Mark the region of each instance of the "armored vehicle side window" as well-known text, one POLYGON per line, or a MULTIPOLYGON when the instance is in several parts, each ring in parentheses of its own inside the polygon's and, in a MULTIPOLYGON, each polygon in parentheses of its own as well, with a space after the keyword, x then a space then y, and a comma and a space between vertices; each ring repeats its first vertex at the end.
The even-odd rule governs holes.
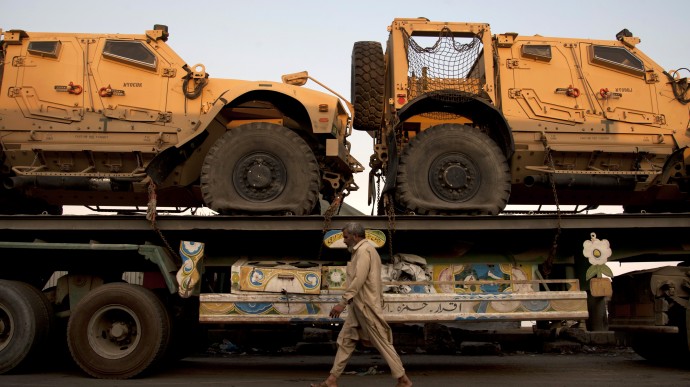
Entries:
POLYGON ((103 55, 106 57, 119 61, 132 64, 146 68, 155 69, 157 64, 157 58, 142 42, 136 41, 128 41, 108 40, 105 44, 103 55))
POLYGON ((591 51, 592 62, 597 64, 634 74, 640 75, 644 75, 644 67, 643 62, 626 49, 621 47, 601 46, 592 46, 591 51))
POLYGON ((552 57, 551 50, 551 45, 522 45, 522 56, 529 58, 538 60, 543 61, 550 61, 552 57))
POLYGON ((60 46, 60 41, 38 41, 36 42, 30 42, 28 46, 28 52, 34 55, 38 55, 44 57, 57 58, 59 52, 60 46))

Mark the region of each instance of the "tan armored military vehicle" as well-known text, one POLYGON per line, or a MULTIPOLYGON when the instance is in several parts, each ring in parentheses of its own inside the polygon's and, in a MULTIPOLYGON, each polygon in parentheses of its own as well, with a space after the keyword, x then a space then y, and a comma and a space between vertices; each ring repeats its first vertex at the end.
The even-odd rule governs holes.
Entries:
MULTIPOLYGON (((667 72, 636 47, 641 41, 625 29, 612 41, 520 35, 513 33, 492 35, 488 24, 432 22, 425 19, 395 19, 390 27, 385 55, 379 42, 356 42, 352 54, 352 97, 355 108, 355 129, 368 130, 376 139, 371 185, 375 176, 385 179, 384 196, 397 212, 497 214, 508 204, 531 204, 624 205, 625 210, 688 211, 688 156, 688 70, 667 72)), ((370 196, 378 191, 370 186, 370 196)))
POLYGON ((309 74, 301 73, 287 78, 291 84, 270 81, 254 82, 211 78, 201 64, 190 67, 167 45, 168 27, 158 25, 141 35, 56 33, 38 33, 15 30, 3 32, 0 77, 0 175, 4 188, 0 188, 0 213, 60 213, 62 205, 120 206, 146 205, 154 195, 158 206, 195 207, 205 205, 220 213, 309 214, 319 211, 320 198, 330 203, 337 195, 356 189, 352 174, 364 169, 349 153, 350 113, 336 96, 298 87, 307 80, 309 74))

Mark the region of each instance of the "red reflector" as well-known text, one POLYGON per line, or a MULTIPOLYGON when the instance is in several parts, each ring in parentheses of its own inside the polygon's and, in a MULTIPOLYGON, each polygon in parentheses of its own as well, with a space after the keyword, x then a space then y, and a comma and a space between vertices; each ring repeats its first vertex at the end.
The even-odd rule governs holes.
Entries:
POLYGON ((405 104, 406 100, 406 95, 402 94, 398 94, 397 97, 397 101, 399 105, 405 104))
POLYGON ((327 118, 321 118, 320 117, 319 122, 327 122, 330 120, 327 118))

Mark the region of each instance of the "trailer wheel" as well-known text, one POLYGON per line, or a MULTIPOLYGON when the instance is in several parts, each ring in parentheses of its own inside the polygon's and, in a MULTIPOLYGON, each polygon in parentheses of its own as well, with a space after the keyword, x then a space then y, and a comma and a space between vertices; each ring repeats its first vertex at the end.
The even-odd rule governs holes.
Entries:
POLYGON ((351 76, 351 98, 355 111, 353 125, 357 130, 376 131, 380 130, 383 120, 384 98, 385 63, 381 43, 372 41, 361 41, 354 44, 352 53, 351 76))
POLYGON ((136 376, 148 369, 161 359, 167 348, 170 338, 170 320, 164 306, 154 293, 140 286, 124 283, 109 283, 101 286, 89 292, 72 311, 67 328, 67 338, 70 351, 75 362, 87 373, 94 377, 106 379, 125 379, 136 376))
POLYGON ((191 355, 196 351, 203 349, 205 337, 202 337, 204 332, 199 321, 199 297, 182 298, 176 294, 170 294, 167 288, 152 289, 156 296, 165 306, 171 321, 171 336, 175 339, 171 339, 165 354, 164 359, 165 364, 171 363, 191 355))
POLYGON ((0 373, 6 373, 32 364, 35 359, 40 355, 40 350, 49 337, 53 318, 50 305, 40 291, 32 286, 22 282, 4 280, 0 280, 0 373))
POLYGON ((690 353, 688 352, 687 341, 683 334, 655 334, 635 333, 630 336, 632 349, 640 356, 652 363, 660 364, 683 365, 690 359, 690 353))
POLYGON ((455 124, 441 124, 430 128, 420 133, 409 142, 403 151, 398 167, 396 200, 410 211, 419 214, 444 214, 457 213, 480 214, 497 214, 504 209, 509 197, 511 188, 510 173, 507 161, 500 149, 488 135, 473 127, 455 124))
POLYGON ((320 177, 318 164, 312 151, 305 141, 292 131, 280 125, 258 122, 240 126, 229 131, 219 138, 209 151, 204 161, 201 174, 201 190, 206 205, 215 211, 226 214, 236 214, 251 213, 309 215, 317 204, 320 184, 320 177))

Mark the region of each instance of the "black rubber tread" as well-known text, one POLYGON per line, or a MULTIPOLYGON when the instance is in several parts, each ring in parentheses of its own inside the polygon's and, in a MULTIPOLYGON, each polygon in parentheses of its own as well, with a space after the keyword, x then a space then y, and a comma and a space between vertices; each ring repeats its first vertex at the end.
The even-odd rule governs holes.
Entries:
POLYGON ((125 283, 108 283, 92 290, 73 308, 67 327, 67 339, 70 351, 74 360, 80 368, 93 377, 104 379, 126 379, 137 376, 157 365, 166 352, 171 339, 171 321, 165 307, 153 292, 141 286, 125 283), (104 356, 94 349, 99 345, 107 344, 107 340, 99 335, 95 336, 89 333, 89 326, 102 310, 102 308, 113 308, 114 313, 138 319, 136 327, 138 340, 131 351, 129 346, 122 348, 123 353, 112 356, 104 356))
POLYGON ((193 354, 194 352, 203 350, 204 339, 201 335, 203 330, 199 321, 199 297, 182 298, 177 294, 171 294, 166 287, 152 290, 165 307, 170 317, 171 325, 171 339, 164 357, 163 363, 164 367, 168 365, 193 354))
POLYGON ((504 209, 510 196, 511 186, 510 170, 506 159, 498 146, 488 135, 473 127, 455 124, 441 124, 427 129, 416 136, 406 145, 402 153, 398 167, 395 196, 397 204, 411 212, 422 215, 429 214, 487 214, 496 215, 504 209), (481 175, 479 188, 474 195, 462 201, 452 201, 441 198, 433 191, 429 182, 430 167, 435 160, 445 155, 462 155, 475 163, 481 175))
POLYGON ((375 131, 380 130, 383 121, 384 107, 385 61, 381 43, 372 41, 361 41, 354 44, 352 53, 351 74, 351 98, 355 111, 353 126, 357 130, 375 131))
POLYGON ((5 328, 7 336, 2 339, 7 340, 0 350, 0 374, 25 369, 35 364, 45 350, 44 344, 48 342, 54 318, 51 306, 43 294, 31 285, 18 281, 0 280, 0 307, 3 313, 8 319, 8 324, 5 328))
MULTIPOLYGON (((683 334, 647 334, 637 333, 631 335, 631 347, 636 353, 648 361, 655 364, 672 365, 680 365, 687 366, 687 361, 690 360, 690 352, 687 347, 687 342, 683 334)), ((683 329, 684 325, 679 328, 683 329)))
POLYGON ((213 210, 223 214, 278 214, 309 215, 317 205, 321 180, 317 161, 311 149, 301 137, 289 129, 279 125, 262 122, 256 122, 237 127, 227 132, 216 141, 207 154, 202 167, 200 180, 202 193, 205 204, 213 210), (286 169, 287 180, 281 194, 273 200, 267 201, 248 200, 238 192, 232 180, 233 172, 242 157, 255 152, 266 152, 281 160, 286 169))

